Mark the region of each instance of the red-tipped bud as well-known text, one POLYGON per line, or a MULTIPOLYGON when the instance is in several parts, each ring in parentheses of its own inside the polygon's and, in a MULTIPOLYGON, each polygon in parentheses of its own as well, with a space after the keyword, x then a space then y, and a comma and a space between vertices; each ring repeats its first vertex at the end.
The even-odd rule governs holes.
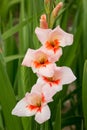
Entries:
POLYGON ((47 29, 48 28, 48 24, 46 19, 46 15, 44 13, 42 16, 41 14, 40 23, 40 28, 47 29))

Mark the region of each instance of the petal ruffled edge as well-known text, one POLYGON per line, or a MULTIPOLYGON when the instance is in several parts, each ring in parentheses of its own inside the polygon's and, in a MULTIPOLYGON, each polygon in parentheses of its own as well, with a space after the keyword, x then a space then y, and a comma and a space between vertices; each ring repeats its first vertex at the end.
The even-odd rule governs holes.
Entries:
POLYGON ((72 45, 73 41, 73 34, 68 33, 61 29, 60 26, 58 26, 53 30, 52 31, 50 34, 50 37, 53 38, 57 38, 60 42, 60 46, 64 47, 68 45, 72 45))

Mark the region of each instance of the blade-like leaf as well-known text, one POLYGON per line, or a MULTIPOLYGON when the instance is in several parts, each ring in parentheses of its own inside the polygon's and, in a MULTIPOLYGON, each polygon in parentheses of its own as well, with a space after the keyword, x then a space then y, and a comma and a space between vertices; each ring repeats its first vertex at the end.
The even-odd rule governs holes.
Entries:
POLYGON ((3 59, 1 52, 0 55, 0 101, 2 108, 4 116, 5 122, 5 124, 7 128, 7 130, 22 130, 22 125, 20 119, 12 115, 11 116, 11 112, 16 103, 16 100, 13 92, 12 87, 8 78, 8 75, 7 75, 3 59))
POLYGON ((5 32, 2 36, 3 41, 4 40, 11 36, 17 32, 23 27, 30 21, 32 21, 32 17, 30 18, 29 18, 25 20, 24 20, 20 23, 16 25, 10 29, 5 32))
POLYGON ((74 125, 78 123, 79 124, 81 124, 82 117, 78 116, 73 117, 75 116, 71 117, 69 117, 65 119, 62 120, 62 128, 66 126, 74 125))
POLYGON ((8 62, 18 59, 25 57, 22 55, 10 55, 12 56, 8 56, 4 58, 6 63, 7 62, 8 62))
POLYGON ((60 99, 57 107, 56 117, 54 125, 54 129, 52 130, 61 130, 61 101, 60 99))
POLYGON ((86 130, 87 130, 87 61, 86 59, 84 66, 83 78, 82 91, 82 97, 83 107, 83 111, 85 120, 85 124, 86 130))

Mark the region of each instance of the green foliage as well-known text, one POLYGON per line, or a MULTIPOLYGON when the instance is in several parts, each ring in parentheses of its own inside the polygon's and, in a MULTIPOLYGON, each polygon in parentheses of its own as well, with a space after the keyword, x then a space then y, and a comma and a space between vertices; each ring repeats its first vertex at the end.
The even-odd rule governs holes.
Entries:
POLYGON ((87 102, 86 104, 87 98, 87 60, 86 60, 84 65, 83 78, 83 82, 82 87, 83 87, 82 91, 82 95, 83 99, 82 97, 83 103, 83 110, 84 114, 85 124, 86 130, 87 130, 87 102))
POLYGON ((3 57, 1 53, 0 54, 0 101, 2 109, 4 115, 4 119, 6 124, 5 124, 8 130, 12 130, 13 128, 13 130, 18 129, 16 130, 21 129, 22 129, 22 127, 21 120, 19 118, 15 117, 14 118, 11 114, 12 109, 14 106, 16 102, 15 96, 10 82, 7 74, 5 65, 3 57))

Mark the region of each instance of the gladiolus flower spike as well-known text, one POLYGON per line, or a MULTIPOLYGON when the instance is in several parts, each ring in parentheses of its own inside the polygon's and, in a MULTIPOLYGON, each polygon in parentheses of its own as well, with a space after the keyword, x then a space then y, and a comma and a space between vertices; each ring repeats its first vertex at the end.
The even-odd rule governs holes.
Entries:
MULTIPOLYGON (((31 67, 34 73, 36 73, 38 78, 36 84, 32 87, 31 91, 26 93, 24 98, 21 99, 17 104, 12 111, 13 116, 14 115, 21 116, 31 116, 35 115, 35 120, 40 124, 50 119, 51 114, 50 109, 48 105, 48 103, 53 101, 53 99, 52 99, 55 94, 63 89, 63 85, 66 84, 68 84, 76 80, 76 78, 70 68, 65 66, 61 67, 58 67, 55 62, 58 61, 62 54, 62 48, 60 47, 64 47, 72 44, 73 42, 73 35, 65 32, 58 26, 52 30, 53 29, 48 28, 48 25, 45 13, 44 15, 41 15, 40 22, 40 27, 36 27, 35 32, 37 37, 41 43, 43 45, 38 49, 37 50, 31 49, 29 48, 27 51, 22 63, 22 65, 29 67, 31 67)), ((52 13, 57 15, 58 12, 62 6, 62 5, 61 1, 54 9, 52 13)), ((49 1, 44 1, 47 2, 51 2, 49 1)))

